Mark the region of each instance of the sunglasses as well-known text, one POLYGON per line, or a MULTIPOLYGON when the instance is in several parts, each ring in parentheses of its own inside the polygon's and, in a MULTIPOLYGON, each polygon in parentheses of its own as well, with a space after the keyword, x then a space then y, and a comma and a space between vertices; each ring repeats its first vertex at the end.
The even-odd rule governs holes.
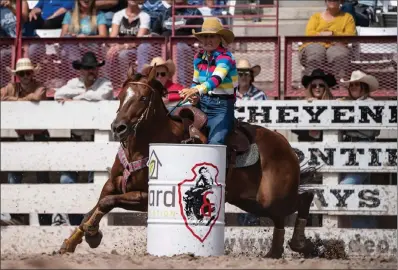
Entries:
POLYGON ((157 72, 157 75, 155 76, 160 77, 158 76, 162 77, 165 77, 166 76, 166 72, 157 72))
POLYGON ((20 77, 29 76, 30 76, 34 73, 31 71, 21 71, 16 74, 20 77))
POLYGON ((325 88, 325 84, 311 84, 311 87, 312 89, 317 88, 323 88, 324 89, 325 88))
POLYGON ((239 76, 241 77, 245 76, 249 76, 250 74, 250 72, 248 71, 244 72, 240 71, 242 72, 238 72, 239 76))

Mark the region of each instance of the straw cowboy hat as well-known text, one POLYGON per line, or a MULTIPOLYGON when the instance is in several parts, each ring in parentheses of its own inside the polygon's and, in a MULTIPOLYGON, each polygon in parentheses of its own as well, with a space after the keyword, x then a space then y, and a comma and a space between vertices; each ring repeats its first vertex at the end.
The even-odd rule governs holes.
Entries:
POLYGON ((359 70, 357 70, 352 72, 350 80, 345 81, 342 79, 339 81, 344 84, 348 84, 354 82, 361 82, 366 83, 369 87, 369 91, 371 92, 377 90, 379 86, 378 80, 373 76, 372 75, 368 75, 365 73, 359 70))
POLYGON ((13 74, 15 74, 22 71, 31 71, 35 72, 39 71, 40 67, 39 65, 34 66, 29 58, 21 58, 17 61, 16 65, 16 69, 14 70, 13 71, 10 67, 6 67, 7 70, 13 74))
POLYGON ((150 64, 144 64, 142 69, 142 73, 145 74, 148 72, 151 67, 153 67, 156 63, 156 67, 163 66, 165 66, 168 70, 169 73, 171 77, 174 75, 176 69, 175 66, 174 62, 170 59, 166 61, 161 57, 157 57, 153 58, 150 64))
POLYGON ((244 59, 240 59, 237 64, 237 69, 240 70, 251 70, 253 74, 253 78, 254 77, 258 76, 261 71, 261 67, 259 65, 251 66, 250 62, 248 60, 244 59))
POLYGON ((94 53, 92 52, 87 52, 82 56, 82 60, 76 60, 72 62, 72 65, 74 69, 79 70, 82 68, 94 68, 103 66, 105 63, 105 61, 98 62, 96 57, 94 53))
POLYGON ((320 79, 324 80, 329 87, 330 88, 336 85, 337 83, 335 77, 331 74, 325 74, 323 70, 321 69, 316 69, 312 71, 311 75, 307 75, 303 76, 302 80, 302 84, 306 89, 310 83, 315 79, 320 79))
POLYGON ((225 42, 229 44, 232 43, 235 37, 233 32, 229 30, 224 28, 219 19, 215 17, 211 17, 204 20, 202 27, 202 31, 197 33, 196 33, 194 29, 192 31, 193 35, 199 39, 201 35, 212 34, 216 34, 221 36, 225 41, 225 42))

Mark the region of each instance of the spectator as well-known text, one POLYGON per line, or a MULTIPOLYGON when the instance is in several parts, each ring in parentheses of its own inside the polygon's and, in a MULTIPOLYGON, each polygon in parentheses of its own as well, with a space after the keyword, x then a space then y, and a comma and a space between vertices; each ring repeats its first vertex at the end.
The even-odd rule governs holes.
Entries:
POLYGON ((172 78, 175 72, 175 65, 171 59, 166 61, 160 57, 156 57, 152 59, 151 64, 145 64, 142 70, 142 73, 145 74, 149 73, 151 67, 153 67, 156 63, 156 79, 167 89, 169 93, 167 97, 163 98, 164 103, 169 111, 170 111, 177 105, 180 100, 180 97, 178 93, 180 91, 184 88, 182 85, 172 82, 172 78))
MULTIPOLYGON (((350 52, 346 45, 342 43, 306 43, 300 47, 300 63, 306 68, 305 75, 311 74, 312 71, 316 68, 324 67, 325 61, 332 66, 332 73, 339 78, 344 78, 347 66, 349 65, 349 56, 350 52)), ((351 36, 356 35, 356 29, 353 17, 348 13, 342 12, 340 9, 340 4, 344 0, 325 0, 326 4, 326 10, 323 12, 319 12, 312 15, 308 22, 306 29, 306 36, 351 36)))
MULTIPOLYGON (((22 58, 17 61, 16 70, 7 69, 8 71, 17 76, 20 82, 14 83, 10 83, 1 89, 1 101, 31 101, 36 102, 46 99, 46 89, 39 82, 34 79, 34 75, 41 69, 37 66, 35 68, 29 58, 22 58)), ((35 140, 36 141, 47 141, 49 137, 49 134, 47 130, 17 130, 18 138, 19 141, 35 140)), ((12 184, 22 183, 23 173, 8 173, 8 182, 12 184)), ((36 172, 38 183, 49 183, 49 176, 47 172, 36 172)))
POLYGON ((150 23, 150 28, 152 32, 155 23, 158 18, 169 8, 170 8, 170 3, 167 2, 169 1, 153 0, 146 0, 142 6, 142 10, 150 15, 151 20, 150 23))
POLYGON ((76 0, 74 8, 72 12, 68 11, 65 15, 62 24, 62 28, 61 37, 70 36, 84 37, 89 36, 107 37, 106 21, 104 13, 100 12, 97 13, 95 6, 95 0, 76 0))
MULTIPOLYGON (((212 7, 215 5, 225 5, 227 4, 225 0, 205 0, 207 1, 201 0, 188 0, 188 4, 191 5, 203 5, 203 7, 198 8, 203 15, 206 16, 210 16, 217 17, 223 15, 227 15, 225 8, 215 7, 217 8, 212 7)), ((228 24, 227 22, 227 18, 219 18, 220 22, 224 25, 228 24)))
POLYGON ((253 84, 255 77, 259 75, 261 71, 261 67, 259 65, 251 66, 250 62, 246 59, 240 59, 237 64, 238 75, 239 75, 238 87, 235 89, 237 98, 245 100, 265 100, 268 98, 263 91, 256 88, 253 84))
MULTIPOLYGON (((0 37, 11 37, 15 38, 16 36, 16 0, 0 0, 0 37)), ((27 2, 23 1, 22 4, 22 22, 24 22, 28 21, 29 8, 27 2)), ((23 28, 23 34, 24 32, 25 28, 24 30, 23 28)))
MULTIPOLYGON (((350 80, 347 81, 341 80, 342 83, 348 85, 348 92, 349 96, 348 100, 373 100, 370 96, 369 98, 370 93, 378 89, 379 84, 376 78, 361 71, 357 70, 352 72, 350 80)), ((380 130, 349 130, 345 131, 341 131, 344 142, 370 142, 375 141, 375 138, 380 134, 380 130)), ((377 223, 375 217, 366 217, 356 216, 346 219, 341 217, 342 223, 347 222, 349 228, 377 228, 377 223)), ((344 173, 340 184, 362 185, 366 184, 370 184, 370 173, 344 173)))
POLYGON ((33 26, 34 29, 56 29, 61 28, 64 17, 66 12, 72 9, 74 4, 74 0, 51 1, 45 0, 39 0, 35 7, 30 11, 29 16, 29 20, 33 26))
MULTIPOLYGON (((110 81, 104 78, 98 77, 98 68, 104 65, 105 61, 98 62, 94 52, 88 52, 83 55, 81 61, 77 60, 72 63, 73 68, 80 71, 80 77, 69 80, 66 85, 56 90, 54 97, 54 99, 61 102, 73 100, 82 100, 93 101, 108 100, 112 99, 112 86, 110 81)), ((53 225, 62 225, 70 223, 73 225, 79 225, 83 217, 82 215, 68 215, 69 219, 65 214, 53 214, 53 225)), ((71 133, 73 142, 74 141, 90 140, 93 136, 92 132, 88 131, 74 130, 71 133)), ((79 173, 77 172, 63 172, 60 179, 60 183, 67 184, 76 183, 79 173)), ((93 184, 93 172, 89 172, 88 177, 88 182, 93 184)))
MULTIPOLYGON (((177 63, 177 81, 182 84, 189 84, 191 81, 190 74, 185 71, 191 70, 192 66, 193 58, 194 54, 191 47, 187 44, 183 42, 178 42, 176 46, 178 58, 177 63)), ((193 29, 200 32, 203 22, 203 18, 175 18, 175 36, 191 36, 193 29), (194 25, 194 28, 190 27, 183 27, 186 25, 194 25)), ((164 13, 159 16, 155 23, 152 31, 156 34, 168 37, 172 35, 173 22, 172 15, 172 7, 169 7, 164 13)), ((175 15, 186 16, 202 16, 201 12, 196 8, 180 8, 175 10, 175 15)), ((175 0, 175 5, 185 5, 187 0, 175 0)))
MULTIPOLYGON (((139 4, 143 4, 143 0, 128 0, 128 7, 116 13, 113 18, 112 29, 110 36, 112 37, 123 36, 140 37, 148 35, 150 31, 150 16, 145 12, 141 11, 139 4)), ((107 71, 108 76, 114 80, 121 80, 116 83, 118 85, 125 80, 126 76, 112 76, 115 74, 126 74, 128 69, 129 63, 138 57, 138 67, 140 68, 145 63, 148 52, 148 44, 144 43, 139 45, 137 49, 137 44, 133 43, 129 43, 127 44, 115 44, 108 50, 107 57, 108 62, 107 71)))
POLYGON ((95 0, 95 5, 97 9, 104 13, 106 21, 106 26, 108 30, 112 25, 112 21, 115 13, 127 7, 127 0, 95 0))
MULTIPOLYGON (((337 84, 335 77, 331 74, 327 74, 321 69, 316 69, 309 75, 303 76, 302 80, 302 84, 306 89, 306 100, 332 100, 333 98, 330 89, 337 84)), ((318 130, 292 130, 292 132, 298 135, 298 141, 302 142, 321 141, 323 140, 323 132, 318 130)))

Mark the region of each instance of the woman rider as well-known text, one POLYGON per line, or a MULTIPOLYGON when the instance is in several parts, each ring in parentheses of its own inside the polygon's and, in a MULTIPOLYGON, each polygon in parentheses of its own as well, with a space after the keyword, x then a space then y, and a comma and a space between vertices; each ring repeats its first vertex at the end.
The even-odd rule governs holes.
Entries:
POLYGON ((183 99, 183 103, 190 99, 194 104, 199 94, 200 98, 196 106, 207 115, 209 132, 208 141, 209 144, 225 144, 226 137, 233 128, 235 99, 234 90, 238 83, 238 74, 235 59, 226 46, 234 41, 234 34, 230 30, 224 29, 218 18, 209 18, 204 20, 201 32, 197 33, 194 30, 193 33, 202 44, 203 49, 194 58, 194 68, 193 83, 190 89, 185 89, 181 90, 180 95, 183 99))

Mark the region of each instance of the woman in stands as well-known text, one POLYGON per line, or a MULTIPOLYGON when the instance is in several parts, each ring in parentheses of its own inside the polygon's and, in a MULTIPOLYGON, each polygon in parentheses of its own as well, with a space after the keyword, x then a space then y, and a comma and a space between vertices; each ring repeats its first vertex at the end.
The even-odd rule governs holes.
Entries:
MULTIPOLYGON (((307 75, 311 73, 315 68, 324 68, 326 63, 331 64, 332 73, 338 78, 345 78, 346 67, 349 65, 349 56, 350 52, 346 45, 338 42, 334 43, 324 42, 322 43, 306 43, 300 47, 300 63, 306 68, 305 73, 307 75)), ((340 4, 344 2, 344 0, 325 0, 326 6, 326 10, 322 12, 318 12, 311 16, 306 27, 306 36, 352 36, 356 35, 356 28, 354 19, 351 15, 340 10, 340 4)))
POLYGON ((142 74, 148 74, 151 68, 156 64, 156 79, 167 89, 169 93, 167 97, 162 99, 170 112, 178 103, 180 99, 178 92, 185 88, 181 85, 172 81, 172 78, 175 73, 176 68, 174 62, 170 59, 166 61, 160 57, 156 57, 152 59, 151 64, 145 64, 142 70, 142 74))
MULTIPOLYGON (((321 69, 315 69, 311 75, 307 75, 303 76, 302 80, 302 84, 306 89, 306 99, 311 101, 312 100, 332 100, 333 98, 330 89, 337 84, 335 77, 331 74, 327 74, 321 69)), ((302 142, 319 141, 323 141, 323 135, 322 131, 318 130, 292 130, 292 132, 298 135, 298 141, 302 142)))
MULTIPOLYGON (((148 35, 150 32, 150 16, 145 12, 141 10, 139 5, 143 4, 145 0, 127 0, 127 8, 115 13, 112 22, 112 27, 110 37, 142 37, 148 35)), ((122 44, 112 44, 112 46, 107 53, 107 57, 108 65, 106 66, 108 77, 114 80, 118 79, 121 81, 114 81, 115 85, 119 85, 126 79, 128 67, 130 62, 134 61, 138 58, 138 66, 141 67, 147 59, 140 59, 149 53, 141 43, 138 47, 132 40, 130 43, 122 44), (123 76, 114 76, 117 74, 123 76)))
MULTIPOLYGON (((346 100, 374 100, 370 97, 370 93, 378 89, 379 82, 376 78, 361 71, 357 70, 357 71, 352 72, 350 80, 345 81, 341 79, 341 83, 348 85, 348 92, 349 96, 346 100)), ((348 130, 346 131, 342 131, 342 137, 344 142, 370 142, 375 141, 375 138, 380 134, 380 130, 348 130)), ((343 223, 347 222, 346 226, 354 228, 375 228, 377 225, 375 217, 365 217, 357 216, 347 219, 341 218, 343 223)), ((370 184, 370 173, 347 173, 341 175, 341 180, 340 184, 346 184, 361 185, 370 184)))
POLYGON ((225 144, 226 135, 233 129, 235 97, 234 93, 238 83, 238 73, 234 56, 227 50, 227 45, 233 42, 235 36, 232 31, 225 29, 217 18, 207 18, 203 23, 201 32, 196 33, 194 30, 193 33, 202 44, 203 49, 194 58, 194 68, 193 83, 190 89, 182 89, 180 96, 186 101, 200 95, 200 99, 197 105, 203 112, 207 114, 208 120, 209 135, 208 140, 208 144, 225 144))

